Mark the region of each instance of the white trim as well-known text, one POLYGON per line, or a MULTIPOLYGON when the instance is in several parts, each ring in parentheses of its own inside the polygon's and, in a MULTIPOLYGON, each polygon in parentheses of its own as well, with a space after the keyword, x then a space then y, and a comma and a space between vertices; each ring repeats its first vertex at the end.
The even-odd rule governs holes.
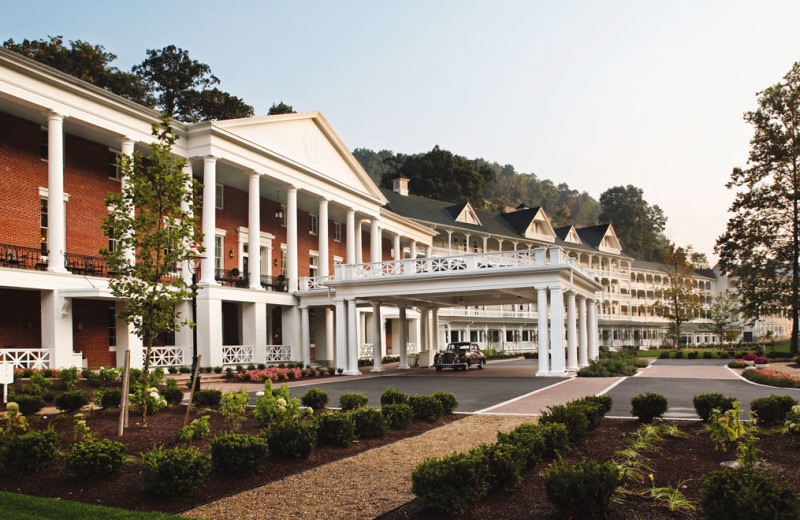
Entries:
MULTIPOLYGON (((48 188, 43 187, 39 187, 38 190, 39 190, 39 194, 41 198, 49 198, 49 192, 48 188)), ((64 202, 68 202, 70 198, 69 194, 65 192, 63 195, 63 198, 64 202)))

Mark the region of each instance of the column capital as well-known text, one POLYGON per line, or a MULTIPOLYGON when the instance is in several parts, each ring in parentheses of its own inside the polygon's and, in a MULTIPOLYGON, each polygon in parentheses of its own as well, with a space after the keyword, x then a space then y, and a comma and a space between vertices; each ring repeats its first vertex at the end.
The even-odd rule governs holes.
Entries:
POLYGON ((296 192, 298 191, 298 187, 294 185, 287 185, 286 187, 287 193, 292 192, 296 192))
POLYGON ((48 121, 54 120, 58 120, 63 121, 63 120, 65 116, 55 111, 49 110, 48 110, 44 113, 47 118, 48 121))
POLYGON ((330 201, 329 200, 329 199, 323 196, 318 199, 318 203, 321 205, 328 205, 330 201))
POLYGON ((254 170, 250 169, 246 170, 247 173, 249 178, 260 178, 260 173, 254 170))
POLYGON ((204 163, 207 164, 216 163, 218 159, 216 156, 209 155, 207 156, 203 156, 204 163))

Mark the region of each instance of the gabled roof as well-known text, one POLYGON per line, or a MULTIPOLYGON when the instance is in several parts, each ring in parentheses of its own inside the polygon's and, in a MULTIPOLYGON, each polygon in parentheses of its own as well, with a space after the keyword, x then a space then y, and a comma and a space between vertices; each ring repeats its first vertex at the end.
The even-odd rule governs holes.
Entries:
POLYGON ((541 209, 539 206, 532 208, 519 209, 513 212, 501 214, 501 217, 518 233, 524 236, 526 231, 541 209))
POLYGON ((481 221, 476 212, 469 202, 465 202, 445 208, 446 212, 457 222, 468 223, 481 225, 481 221))
POLYGON ((581 244, 582 242, 574 226, 569 225, 553 229, 557 237, 564 242, 575 244, 581 244))
POLYGON ((598 225, 581 228, 576 229, 579 236, 584 243, 589 245, 598 250, 602 240, 605 236, 610 224, 601 224, 598 225))

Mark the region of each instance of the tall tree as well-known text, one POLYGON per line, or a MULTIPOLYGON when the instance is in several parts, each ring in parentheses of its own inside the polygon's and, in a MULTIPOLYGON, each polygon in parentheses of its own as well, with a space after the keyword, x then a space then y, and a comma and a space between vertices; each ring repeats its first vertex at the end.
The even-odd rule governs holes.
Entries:
POLYGON ((740 308, 735 302, 733 293, 729 290, 725 290, 718 295, 714 300, 709 310, 709 315, 710 323, 703 326, 704 329, 717 335, 723 343, 726 341, 733 341, 742 329, 740 325, 740 308))
POLYGON ((181 121, 199 121, 213 119, 227 119, 252 115, 253 109, 238 98, 215 89, 209 90, 211 86, 219 83, 219 79, 212 74, 209 66, 191 58, 188 51, 169 45, 160 50, 150 49, 146 51, 147 57, 142 63, 133 67, 133 72, 138 75, 148 91, 149 100, 159 110, 181 121))
POLYGON ((386 159, 394 156, 393 152, 386 150, 382 150, 377 153, 369 149, 363 148, 357 148, 352 151, 353 155, 376 184, 379 186, 384 175, 395 169, 387 163, 386 159))
POLYGON ((800 62, 796 62, 780 82, 757 94, 758 109, 745 113, 744 119, 754 127, 747 168, 735 168, 726 187, 737 191, 730 209, 731 216, 724 234, 718 238, 715 249, 719 255, 721 268, 727 272, 738 271, 740 281, 738 289, 743 312, 749 318, 790 309, 792 320, 790 351, 792 355, 798 355, 798 317, 800 310, 800 274, 797 269, 800 258, 800 62))
POLYGON ((108 281, 111 293, 127 304, 125 310, 118 315, 131 325, 136 335, 142 339, 145 346, 145 355, 139 404, 142 411, 143 426, 146 426, 149 372, 152 347, 159 334, 176 330, 180 319, 174 311, 176 304, 192 296, 197 288, 187 285, 182 277, 173 275, 177 266, 192 259, 191 245, 201 243, 202 237, 194 208, 200 185, 184 170, 186 160, 172 154, 172 148, 177 138, 168 125, 168 119, 165 114, 161 126, 154 126, 153 133, 158 140, 151 144, 151 152, 146 161, 139 152, 130 157, 121 155, 118 164, 124 180, 121 192, 109 192, 105 204, 112 209, 103 225, 104 232, 118 242, 113 252, 103 248, 100 252, 107 262, 109 270, 118 273, 108 281))
POLYGON ((659 206, 649 204, 643 197, 643 190, 632 185, 608 188, 600 197, 600 204, 602 208, 599 218, 601 223, 613 223, 614 228, 623 246, 623 252, 638 259, 653 261, 658 261, 659 253, 665 242, 663 235, 667 219, 659 206))
POLYGON ((282 101, 277 104, 273 103, 268 111, 268 115, 276 115, 281 114, 296 113, 292 106, 288 105, 282 101))
POLYGON ((387 159, 393 170, 383 176, 381 185, 386 188, 390 188, 394 178, 399 175, 411 179, 410 188, 416 195, 454 202, 469 202, 480 209, 484 204, 483 188, 496 177, 494 171, 484 165, 480 165, 477 160, 471 160, 442 149, 437 145, 431 151, 424 154, 408 156, 400 154, 387 159))
POLYGON ((680 345, 681 336, 683 324, 697 317, 701 308, 699 291, 695 289, 693 283, 692 272, 695 268, 691 260, 693 252, 691 246, 684 248, 670 244, 661 249, 661 257, 665 266, 669 285, 663 292, 663 299, 654 304, 653 309, 655 313, 671 322, 671 332, 674 336, 678 345, 680 345))
POLYGON ((12 38, 4 42, 3 46, 8 49, 14 51, 80 79, 141 104, 146 101, 146 90, 140 79, 136 75, 121 71, 110 64, 118 57, 105 51, 104 47, 79 40, 69 41, 69 47, 63 44, 63 36, 50 36, 46 39, 32 40, 25 39, 17 44, 12 38))

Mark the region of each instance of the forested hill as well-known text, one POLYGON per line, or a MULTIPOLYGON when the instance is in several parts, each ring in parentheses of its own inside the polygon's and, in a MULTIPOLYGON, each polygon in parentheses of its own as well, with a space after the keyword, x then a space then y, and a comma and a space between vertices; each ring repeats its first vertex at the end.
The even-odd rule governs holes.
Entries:
POLYGON ((377 152, 364 148, 357 148, 352 152, 376 184, 390 189, 392 180, 400 174, 411 179, 409 190, 413 194, 455 203, 470 201, 473 205, 492 211, 500 212, 506 207, 515 207, 521 204, 532 206, 542 206, 557 226, 571 224, 579 227, 595 225, 602 210, 599 202, 586 193, 571 189, 566 183, 556 184, 546 179, 540 179, 534 174, 516 172, 514 166, 477 159, 471 160, 440 149, 436 146, 431 152, 410 155, 396 154, 387 150, 377 152))

